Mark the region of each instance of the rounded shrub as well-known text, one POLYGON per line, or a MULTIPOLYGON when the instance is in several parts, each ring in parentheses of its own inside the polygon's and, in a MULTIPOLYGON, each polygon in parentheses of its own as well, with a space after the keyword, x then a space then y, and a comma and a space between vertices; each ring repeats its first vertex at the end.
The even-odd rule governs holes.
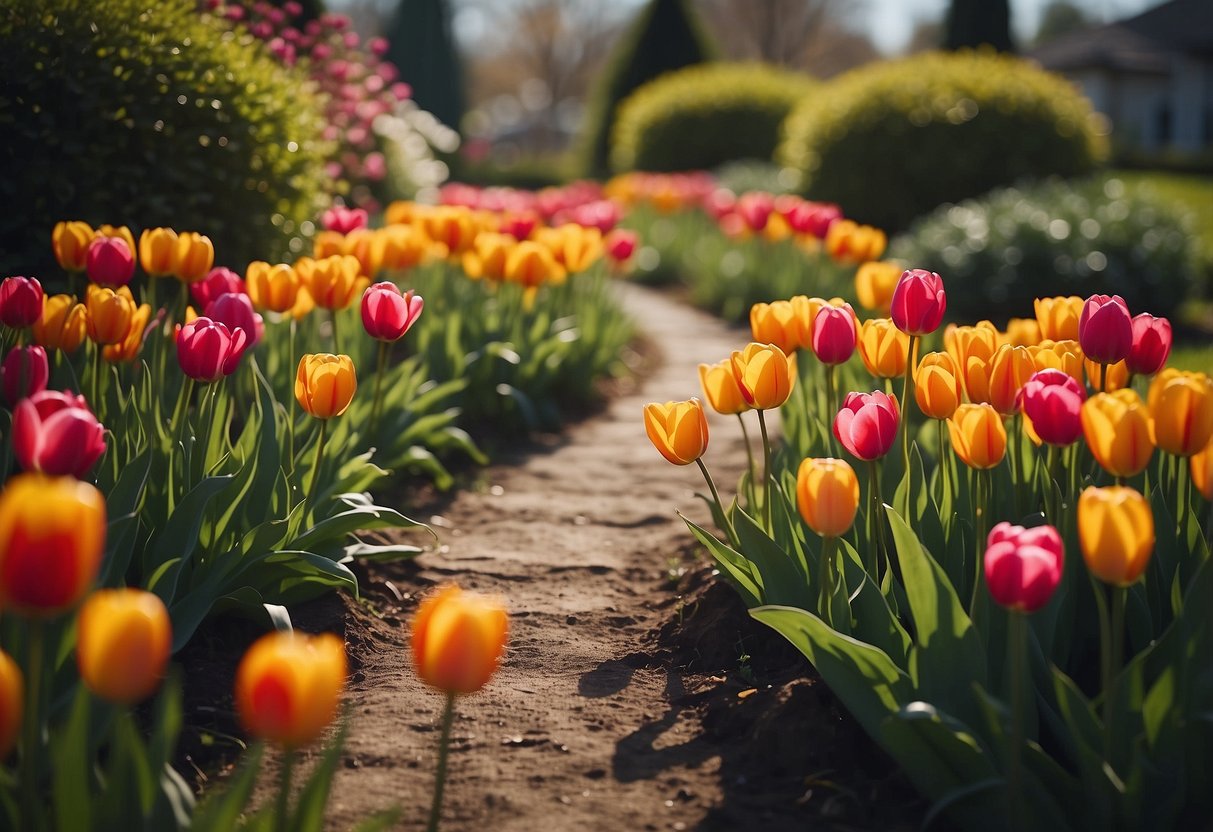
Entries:
POLYGON ((986 51, 931 53, 869 65, 834 79, 801 102, 786 121, 777 160, 799 172, 800 190, 811 198, 840 204, 849 216, 894 231, 906 228, 913 219, 944 203, 973 197, 1025 177, 1072 176, 1091 171, 1107 154, 1107 141, 1089 101, 1064 79, 1019 59, 986 51))
POLYGON ((709 169, 737 160, 770 160, 779 143, 781 126, 789 113, 817 85, 807 76, 758 63, 714 63, 693 66, 667 74, 642 86, 620 105, 615 122, 611 152, 612 167, 617 171, 637 170, 662 171, 709 169))
POLYGON ((204 233, 214 240, 218 262, 239 267, 254 259, 274 260, 304 248, 303 234, 328 199, 321 109, 299 75, 277 63, 253 37, 218 17, 200 15, 193 0, 8 0, 0 6, 0 119, 5 139, 0 144, 0 199, 10 208, 0 216, 0 272, 23 272, 50 264, 50 231, 56 220, 71 219, 145 227, 162 225, 204 233))
POLYGON ((1034 298, 1063 295, 1120 294, 1133 312, 1169 315, 1194 290, 1197 281, 1189 228, 1160 201, 1116 178, 1095 178, 1074 183, 1052 180, 1027 187, 999 189, 977 199, 941 207, 894 241, 890 255, 914 267, 927 268, 943 275, 948 293, 948 315, 957 320, 991 319, 1001 323, 1013 316, 1032 317, 1034 298))

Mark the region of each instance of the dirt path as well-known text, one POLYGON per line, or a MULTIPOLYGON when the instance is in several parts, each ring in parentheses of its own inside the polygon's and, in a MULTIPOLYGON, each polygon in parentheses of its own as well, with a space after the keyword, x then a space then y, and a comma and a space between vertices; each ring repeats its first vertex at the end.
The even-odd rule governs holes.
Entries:
MULTIPOLYGON (((768 828, 799 828, 795 794, 752 804, 764 785, 747 782, 743 765, 730 760, 730 748, 704 732, 702 697, 727 686, 708 664, 687 670, 653 647, 653 634, 676 613, 675 594, 666 578, 670 562, 693 550, 675 507, 706 523, 707 509, 691 495, 702 486, 697 470, 664 463, 645 437, 640 414, 643 403, 698 395, 697 363, 722 358, 745 341, 747 334, 644 288, 621 286, 623 301, 660 352, 656 365, 637 389, 615 398, 603 413, 578 425, 549 446, 530 447, 488 469, 486 488, 462 492, 434 519, 445 546, 392 578, 406 596, 369 625, 346 627, 356 666, 352 697, 354 718, 345 765, 335 783, 329 827, 344 830, 372 810, 399 801, 405 808, 405 828, 422 828, 432 785, 435 729, 442 698, 419 683, 409 665, 406 624, 416 600, 407 593, 447 579, 506 597, 511 615, 511 641, 501 671, 485 691, 459 701, 443 829, 452 830, 738 829, 735 803, 756 805, 768 828)), ((734 482, 745 461, 735 425, 717 417, 707 459, 722 484, 734 482)), ((755 702, 752 711, 792 699, 838 723, 837 712, 814 686, 810 702, 804 690, 771 694, 772 702, 755 702)), ((375 604, 389 597, 379 574, 370 594, 375 604)), ((746 650, 732 643, 723 647, 739 657, 746 650)), ((738 702, 736 684, 723 697, 738 702)))

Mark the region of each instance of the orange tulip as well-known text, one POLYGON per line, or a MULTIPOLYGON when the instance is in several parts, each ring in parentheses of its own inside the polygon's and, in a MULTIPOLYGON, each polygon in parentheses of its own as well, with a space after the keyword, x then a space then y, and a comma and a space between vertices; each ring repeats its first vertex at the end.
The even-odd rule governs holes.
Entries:
POLYGON ((412 268, 428 260, 431 255, 433 244, 419 227, 404 225, 387 225, 381 232, 383 243, 383 268, 391 270, 404 270, 412 268))
POLYGON ((253 261, 247 266, 245 278, 249 297, 253 304, 259 308, 279 313, 284 313, 291 310, 297 303, 300 279, 294 268, 285 264, 272 265, 263 261, 253 261))
POLYGON ((301 407, 312 417, 326 419, 341 415, 348 409, 357 387, 356 373, 352 359, 347 355, 323 354, 303 354, 298 366, 295 384, 295 395, 301 407))
POLYGON ((1094 390, 1110 392, 1128 387, 1129 373, 1126 361, 1123 360, 1107 366, 1107 382, 1106 387, 1102 384, 1101 368, 1100 364, 1090 359, 1085 359, 1084 365, 1088 382, 1094 390))
POLYGON ((1027 347, 1037 371, 1047 369, 1057 369, 1068 374, 1082 385, 1084 381, 1084 357, 1078 342, 1071 340, 1054 341, 1050 340, 1042 340, 1038 344, 1027 347))
POLYGON ((646 404, 643 410, 646 432, 651 442, 668 461, 676 465, 687 465, 701 458, 707 448, 709 435, 705 412, 699 399, 693 398, 688 401, 646 404))
POLYGON ((735 378, 744 398, 748 404, 757 409, 764 410, 778 408, 789 398, 797 376, 795 355, 788 356, 776 346, 752 343, 743 350, 732 352, 731 364, 735 378))
POLYGON ((506 266, 511 252, 517 241, 509 235, 495 232, 483 232, 476 237, 473 247, 462 254, 462 265, 467 276, 473 279, 488 279, 494 281, 504 280, 506 276, 506 266))
POLYGON ((719 413, 728 415, 741 413, 750 409, 743 396, 732 370, 731 362, 727 359, 715 364, 700 364, 698 368, 701 385, 705 396, 710 406, 719 413))
POLYGON ((989 321, 983 321, 974 326, 958 327, 950 324, 944 331, 945 349, 952 358, 964 391, 970 400, 976 402, 989 400, 989 366, 999 346, 999 333, 989 321))
POLYGON ((0 651, 0 762, 6 757, 15 745, 22 723, 24 712, 24 678, 19 666, 8 654, 0 651))
POLYGON ((904 376, 909 349, 909 336, 898 329, 890 318, 877 318, 866 321, 861 325, 858 342, 858 349, 864 364, 869 373, 878 378, 899 378, 904 376))
POLYGON ((929 418, 938 419, 947 419, 952 417, 962 400, 962 391, 953 359, 946 352, 933 352, 923 356, 914 375, 915 398, 920 410, 929 418))
POLYGON ((1001 417, 990 404, 961 404, 948 422, 953 449, 965 464, 974 469, 985 469, 992 468, 999 464, 1005 455, 1007 436, 1001 417))
POLYGON ((333 255, 313 261, 305 271, 296 268, 316 305, 331 310, 346 309, 359 295, 357 286, 361 267, 357 258, 350 255, 333 255))
POLYGON ((456 584, 446 584, 425 598, 419 606, 412 623, 412 650, 415 669, 421 679, 428 685, 451 694, 466 694, 478 691, 489 681, 497 669, 508 637, 508 616, 503 604, 497 599, 461 590, 456 584))
POLYGON ((235 686, 236 705, 242 722, 249 733, 289 749, 295 749, 308 745, 319 737, 335 717, 346 682, 347 662, 343 643, 337 636, 327 633, 315 636, 294 631, 270 633, 257 640, 244 655, 238 668, 235 686))
POLYGON ((121 340, 103 347, 103 359, 111 363, 121 363, 134 360, 140 351, 151 315, 151 307, 147 304, 141 304, 135 311, 130 320, 127 332, 121 340))
POLYGON ((567 277, 564 267, 557 262, 550 249, 539 243, 527 240, 517 243, 509 252, 505 267, 505 280, 519 284, 528 289, 537 287, 546 283, 560 283, 567 277))
POLYGON ((1089 487, 1082 492, 1078 501, 1078 526, 1081 549, 1089 571, 1103 582, 1123 587, 1133 584, 1146 568, 1155 544, 1155 527, 1150 505, 1138 491, 1124 486, 1113 486, 1103 488, 1089 487))
POLYGON ((903 271, 903 267, 897 263, 886 261, 869 261, 860 265, 855 275, 855 287, 858 303, 866 309, 888 314, 894 291, 903 271))
POLYGON ((62 221, 55 224, 52 234, 52 247, 57 260, 63 269, 70 272, 81 272, 85 271, 88 247, 96 235, 90 224, 80 221, 62 221))
POLYGON ((89 338, 99 345, 115 344, 127 337, 130 331, 131 323, 138 309, 128 286, 123 286, 116 290, 89 284, 87 292, 86 305, 87 309, 86 328, 89 338))
POLYGON ((1018 411, 1017 400, 1019 391, 1036 371, 1035 363, 1027 347, 1013 347, 1008 344, 999 348, 989 366, 987 401, 1001 414, 1010 415, 1018 411))
POLYGON ((180 280, 186 283, 195 283, 205 278, 214 265, 214 251, 212 241, 206 236, 193 232, 181 232, 178 236, 174 252, 172 273, 180 280))
POLYGON ((468 209, 460 206, 441 206, 429 209, 420 215, 422 225, 431 240, 444 244, 450 257, 458 257, 471 246, 478 231, 474 218, 468 209))
POLYGON ((832 259, 842 263, 860 263, 877 259, 882 255, 887 245, 887 237, 883 231, 868 225, 860 225, 851 220, 841 219, 830 224, 824 243, 826 251, 832 259))
POLYGON ((1085 299, 1075 296, 1064 297, 1038 298, 1034 301, 1036 319, 1039 325, 1042 338, 1056 341, 1065 340, 1078 340, 1079 321, 1085 299))
POLYGON ((1213 502, 1213 440, 1201 450, 1190 458, 1191 476, 1193 483, 1207 501, 1213 502))
POLYGON ((797 349, 809 345, 804 336, 801 323, 797 317, 791 301, 779 300, 771 303, 757 303, 752 306, 750 312, 750 321, 753 340, 759 343, 773 344, 778 347, 786 354, 790 354, 797 349))
POLYGON ((1166 368, 1153 379, 1148 392, 1148 404, 1153 423, 1153 432, 1157 446, 1167 452, 1182 456, 1190 456, 1205 448, 1213 437, 1213 381, 1205 374, 1166 368))
POLYGON ((1147 466, 1154 451, 1154 446, 1148 410, 1136 392, 1123 388, 1112 393, 1100 393, 1092 396, 1082 405, 1081 418, 1083 432, 1092 454, 1100 465, 1114 477, 1131 477, 1137 475, 1147 466))
POLYGON ((33 325, 33 338, 36 343, 48 349, 59 349, 70 353, 77 350, 87 335, 87 314, 85 306, 77 302, 74 296, 63 294, 45 297, 44 301, 42 315, 33 325))
POLYGON ((816 459, 810 458, 802 461, 797 474, 797 507, 804 521, 814 532, 823 537, 838 537, 844 534, 851 528, 857 511, 860 493, 858 480, 851 466, 844 460, 825 458, 816 459))
POLYGON ((100 698, 117 704, 132 705, 150 696, 163 679, 171 648, 171 626, 167 609, 157 595, 138 589, 101 589, 90 595, 81 608, 77 621, 77 662, 81 678, 90 691, 100 698))
POLYGON ((172 228, 159 228, 145 229, 140 236, 138 253, 141 266, 148 275, 154 277, 163 277, 173 273, 178 235, 172 228))

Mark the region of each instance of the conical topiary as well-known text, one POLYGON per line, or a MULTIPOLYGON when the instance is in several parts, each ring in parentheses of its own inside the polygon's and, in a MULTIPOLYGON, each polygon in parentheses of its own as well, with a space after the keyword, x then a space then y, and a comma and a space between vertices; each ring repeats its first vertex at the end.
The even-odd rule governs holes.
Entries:
POLYGON ((462 84, 462 69, 452 34, 449 4, 444 0, 401 0, 385 35, 390 45, 385 58, 400 70, 401 79, 412 87, 412 98, 419 107, 430 112, 446 125, 458 130, 465 110, 465 99, 462 84))

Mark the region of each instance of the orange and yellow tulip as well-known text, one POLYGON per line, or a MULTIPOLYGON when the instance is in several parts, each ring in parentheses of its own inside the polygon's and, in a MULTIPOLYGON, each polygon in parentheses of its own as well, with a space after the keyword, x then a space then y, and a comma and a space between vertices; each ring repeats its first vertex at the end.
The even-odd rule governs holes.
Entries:
POLYGON ((346 682, 347 662, 342 640, 330 633, 313 636, 296 631, 270 633, 257 640, 244 655, 238 668, 235 685, 236 706, 243 724, 251 734, 288 749, 298 749, 318 739, 335 717, 346 682))
POLYGON ((866 309, 887 314, 890 309, 894 291, 903 271, 903 267, 897 263, 886 261, 869 261, 860 265, 855 275, 855 290, 858 303, 866 309))
POLYGON ((95 343, 103 346, 117 343, 125 339, 130 332, 131 324, 138 308, 128 286, 123 286, 116 290, 89 284, 86 299, 86 330, 89 338, 95 343))
POLYGON ((1140 493, 1130 487, 1112 486, 1103 488, 1089 487, 1082 492, 1078 500, 1078 527, 1081 550, 1089 571, 1103 582, 1122 587, 1136 582, 1148 564, 1155 542, 1154 520, 1150 506, 1140 493))
POLYGON ((750 312, 750 321, 753 341, 760 343, 773 344, 781 349, 787 355, 808 344, 805 335, 805 330, 797 316, 791 301, 778 300, 770 303, 757 303, 752 306, 750 312))
POLYGON ((411 641, 414 666, 419 677, 430 686, 450 694, 470 694, 483 688, 497 670, 508 636, 508 615, 502 602, 495 598, 464 591, 454 584, 446 584, 423 599, 412 622, 411 641))
POLYGON ((876 318, 864 321, 860 328, 857 346, 865 367, 872 376, 883 378, 899 378, 904 376, 909 349, 909 336, 898 329, 890 318, 876 318))
POLYGON ((1089 385, 1096 391, 1105 391, 1109 392, 1126 388, 1129 381, 1129 372, 1126 361, 1123 360, 1107 366, 1107 382, 1105 387, 1101 374, 1101 364, 1088 358, 1084 362, 1084 367, 1089 385))
POLYGON ((1056 341, 1067 340, 1078 340, 1079 323, 1085 299, 1077 296, 1063 297, 1037 298, 1034 303, 1035 315, 1040 328, 1042 338, 1056 341))
POLYGON ((1008 344, 1002 346, 997 350, 989 367, 987 398, 977 401, 987 401, 1002 415, 1011 415, 1018 410, 1018 392, 1037 370, 1032 356, 1026 347, 1014 347, 1008 344))
POLYGON ((1100 393, 1092 396, 1082 405, 1081 419, 1084 436, 1093 456, 1106 471, 1114 476, 1125 478, 1137 475, 1147 466, 1154 451, 1154 446, 1148 410, 1136 392, 1123 388, 1112 393, 1100 393))
POLYGON ((756 409, 765 410, 778 408, 789 398, 797 376, 795 355, 790 357, 777 347, 767 344, 751 343, 742 350, 732 352, 731 363, 734 376, 746 402, 756 409))
POLYGON ((298 262, 295 267, 316 305, 329 310, 338 310, 347 308, 359 295, 360 262, 352 255, 333 255, 314 260, 306 270, 299 270, 298 262))
POLYGON ((932 352, 923 356, 914 375, 915 398, 920 410, 929 418, 938 419, 946 419, 951 418, 962 401, 962 391, 955 364, 951 356, 945 352, 932 352))
POLYGON ((77 350, 87 335, 87 314, 85 306, 77 302, 74 296, 63 294, 45 297, 40 319, 33 324, 33 338, 36 343, 48 349, 58 349, 70 353, 77 350))
POLYGON ((264 261, 253 261, 247 266, 245 278, 249 297, 253 304, 259 308, 278 313, 289 312, 295 305, 298 298, 300 279, 294 268, 285 264, 272 265, 264 261))
POLYGON ((212 242, 208 237, 195 232, 180 232, 174 250, 172 273, 180 280, 186 283, 195 283, 205 278, 214 265, 214 250, 212 242))
POLYGON ((1043 339, 1039 322, 1034 318, 1011 318, 1008 322, 1004 342, 1016 346, 1037 346, 1043 339))
POLYGON ((171 648, 171 626, 167 608, 157 595, 138 589, 101 589, 91 594, 82 606, 77 619, 77 663, 81 678, 90 691, 104 700, 121 705, 132 705, 150 696, 163 679, 171 648))
POLYGON ((1006 452, 1007 436, 1001 416, 990 404, 961 404, 948 422, 953 449, 965 464, 974 469, 992 469, 1001 462, 1006 452))
POLYGON ((1060 370, 1078 381, 1080 385, 1084 383, 1084 357, 1078 342, 1071 340, 1054 341, 1050 340, 1042 340, 1038 344, 1026 347, 1032 357, 1037 371, 1048 369, 1060 370))
POLYGON ((356 372, 350 355, 316 354, 306 354, 300 359, 295 384, 295 396, 301 407, 311 416, 321 419, 327 419, 342 415, 348 409, 357 388, 356 372))
POLYGON ((802 461, 797 474, 797 507, 806 524, 821 537, 838 537, 846 533, 852 526, 858 506, 860 493, 858 480, 851 466, 844 460, 828 458, 810 458, 802 461))
POLYGON ((697 397, 687 401, 645 404, 643 411, 646 433, 656 449, 671 463, 677 465, 688 465, 700 459, 707 449, 709 436, 706 415, 701 402, 697 397))
POLYGON ((86 269, 87 251, 96 233, 89 224, 81 221, 60 221, 54 226, 52 234, 52 246, 57 261, 64 270, 71 272, 82 272, 86 269))
POLYGON ((1213 380, 1204 373, 1182 371, 1167 367, 1156 376, 1149 387, 1148 404, 1152 420, 1155 443, 1164 451, 1181 456, 1189 456, 1205 448, 1213 437, 1213 380))
POLYGON ((564 267, 557 261, 548 247, 530 240, 517 243, 509 252, 505 267, 505 277, 507 281, 519 284, 528 289, 535 288, 546 283, 560 283, 567 277, 564 267))
POLYGON ((728 359, 714 364, 700 364, 698 368, 701 386, 708 403, 716 412, 727 415, 738 414, 751 409, 746 402, 733 373, 731 363, 728 359))
POLYGON ((380 231, 383 243, 382 264, 384 269, 395 270, 404 270, 412 268, 428 260, 431 255, 433 244, 419 227, 405 225, 388 225, 380 231))
POLYGON ((483 232, 476 237, 473 247, 462 254, 462 264, 466 275, 473 279, 487 279, 493 281, 503 281, 506 277, 506 267, 509 256, 516 243, 515 239, 509 235, 495 232, 483 232))
POLYGON ((151 307, 147 304, 142 304, 135 311, 131 317, 127 331, 122 339, 112 344, 104 345, 103 350, 103 359, 111 363, 122 363, 134 360, 143 345, 145 335, 151 315, 151 307))
POLYGON ((174 270, 178 235, 174 229, 159 227, 144 230, 140 236, 138 251, 139 260, 144 272, 153 277, 161 277, 171 275, 174 270))

